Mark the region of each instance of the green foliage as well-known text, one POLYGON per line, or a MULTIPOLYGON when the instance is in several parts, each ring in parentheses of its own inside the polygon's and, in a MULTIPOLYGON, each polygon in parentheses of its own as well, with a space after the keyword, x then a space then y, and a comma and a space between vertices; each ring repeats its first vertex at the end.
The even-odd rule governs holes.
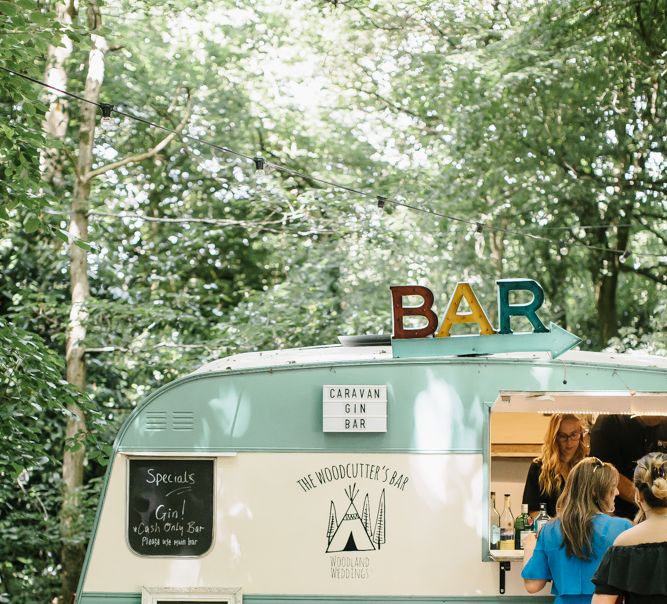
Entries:
POLYGON ((4 494, 3 507, 5 511, 0 519, 0 528, 5 536, 0 548, 0 602, 28 604, 34 602, 45 601, 49 594, 56 594, 58 590, 58 564, 57 553, 60 539, 57 518, 60 500, 56 477, 52 474, 44 477, 39 476, 41 468, 35 468, 32 472, 23 474, 13 483, 11 495, 4 494))
MULTIPOLYGON (((389 285, 415 283, 430 286, 441 314, 457 280, 470 279, 481 302, 492 316, 495 278, 533 276, 546 288, 544 315, 585 338, 585 348, 665 353, 665 155, 665 15, 658 1, 593 0, 441 3, 347 1, 310 3, 228 0, 204 3, 140 1, 102 5, 100 34, 110 42, 100 100, 142 120, 115 115, 113 131, 96 130, 93 170, 151 151, 168 133, 148 126, 147 120, 175 129, 184 114, 188 96, 194 103, 184 133, 154 155, 104 172, 90 182, 89 241, 78 242, 88 253, 91 299, 87 307, 87 396, 64 387, 62 357, 70 305, 67 227, 74 184, 80 110, 71 100, 69 127, 63 142, 46 141, 41 131, 44 90, 0 70, 0 173, 0 333, 3 398, 0 509, 11 509, 0 525, 9 538, 0 554, 3 597, 13 602, 45 601, 55 593, 59 568, 59 467, 67 405, 74 403, 86 409, 92 441, 87 448, 85 502, 94 502, 108 449, 122 421, 149 392, 209 360, 240 351, 334 343, 338 335, 387 333, 391 330, 389 285), (57 196, 41 179, 39 159, 44 146, 57 147, 66 159, 57 196), (223 148, 278 164, 296 172, 273 171, 263 183, 254 178, 252 162, 223 148), (413 207, 376 207, 375 194, 413 207), (368 195, 328 186, 320 180, 335 182, 368 195), (619 251, 634 252, 623 264, 619 251)), ((0 2, 0 64, 42 80, 48 44, 58 43, 65 31, 54 17, 54 3, 0 2)), ((75 45, 67 66, 69 91, 82 93, 89 55, 84 7, 67 33, 75 45)), ((85 509, 73 538, 84 540, 93 509, 85 509)))
MULTIPOLYGON (((440 224, 457 265, 483 283, 503 275, 531 275, 544 283, 553 316, 585 337, 589 348, 601 348, 616 330, 640 321, 642 330, 651 322, 648 316, 631 312, 632 298, 650 298, 667 284, 667 272, 664 260, 665 193, 663 148, 667 136, 664 57, 667 40, 666 16, 655 1, 628 3, 575 0, 561 3, 499 2, 492 6, 481 2, 467 13, 434 14, 431 6, 385 6, 364 2, 344 3, 351 26, 348 45, 341 45, 341 55, 353 55, 352 87, 384 116, 384 126, 392 124, 380 153, 403 152, 402 162, 410 167, 409 178, 393 179, 407 198, 423 199, 440 213, 469 220, 467 224, 443 218, 440 224), (469 236, 475 222, 485 225, 483 237, 469 236), (621 254, 626 248, 635 254, 632 262, 621 263, 621 254), (369 32, 364 45, 355 50, 361 32, 369 32), (629 283, 637 287, 625 295, 629 283), (429 162, 417 161, 422 154, 429 162)), ((451 280, 452 271, 445 267, 441 279, 451 280)), ((418 227, 421 233, 430 227, 422 222, 418 227)))
MULTIPOLYGON (((0 527, 3 537, 0 553, 0 601, 26 603, 38 601, 50 593, 57 593, 58 570, 60 487, 60 465, 63 448, 62 425, 70 413, 68 406, 76 405, 85 411, 91 424, 100 427, 87 436, 86 446, 100 454, 105 462, 108 449, 98 440, 103 419, 85 395, 76 391, 63 380, 63 359, 35 336, 0 317, 0 417, 0 435, 3 453, 0 458, 0 527)), ((83 541, 88 533, 92 513, 89 509, 81 518, 81 525, 75 534, 83 541)), ((79 447, 83 443, 72 441, 64 445, 73 448, 79 447)))
POLYGON ((63 417, 68 414, 67 407, 85 400, 84 396, 74 392, 62 377, 63 359, 46 347, 38 337, 15 326, 0 317, 0 365, 4 368, 0 376, 0 393, 3 401, 0 407, 0 434, 6 451, 11 451, 12 455, 3 455, 0 459, 0 475, 6 480, 13 480, 26 469, 44 463, 45 454, 49 461, 55 461, 60 451, 46 451, 44 445, 44 434, 52 431, 46 426, 59 415, 63 417))
MULTIPOLYGON (((48 204, 48 194, 40 181, 39 170, 39 152, 45 145, 45 139, 42 129, 43 116, 47 108, 42 99, 44 91, 31 83, 0 69, 0 114, 4 117, 0 126, 0 226, 11 217, 13 208, 21 207, 29 210, 22 215, 25 233, 35 232, 40 223, 41 212, 48 204)), ((64 32, 34 0, 16 0, 16 2, 0 1, 0 66, 39 79, 43 76, 43 62, 49 44, 64 32)))
MULTIPOLYGON (((0 602, 10 604, 33 604, 37 602, 50 602, 57 597, 60 590, 60 573, 59 552, 62 541, 58 521, 61 504, 59 471, 55 466, 45 463, 19 475, 14 482, 10 493, 5 495, 2 501, 3 513, 0 517, 0 528, 3 538, 0 548, 0 602)), ((87 540, 94 515, 100 488, 100 479, 92 479, 80 492, 80 504, 77 527, 73 527, 73 538, 84 544, 87 540)))

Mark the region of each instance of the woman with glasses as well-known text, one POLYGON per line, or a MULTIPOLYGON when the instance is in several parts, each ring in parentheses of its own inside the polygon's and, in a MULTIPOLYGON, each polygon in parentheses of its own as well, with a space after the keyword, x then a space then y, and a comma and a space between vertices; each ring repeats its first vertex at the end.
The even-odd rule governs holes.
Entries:
POLYGON ((590 604, 595 586, 591 580, 604 554, 620 534, 632 526, 629 520, 607 515, 613 512, 619 474, 613 466, 596 458, 585 458, 575 465, 568 475, 563 492, 557 502, 557 517, 542 528, 537 538, 532 534, 524 539, 524 565, 522 576, 526 590, 530 593, 541 591, 549 580, 553 583, 551 593, 556 596, 555 604, 590 604))
POLYGON ((626 604, 665 604, 667 600, 667 453, 654 452, 646 455, 637 462, 633 477, 635 502, 639 508, 636 526, 618 536, 613 545, 606 553, 593 579, 596 586, 593 604, 614 604, 620 596, 626 604))
POLYGON ((562 491, 567 477, 572 467, 586 455, 583 437, 583 427, 581 419, 577 415, 567 414, 555 414, 551 416, 540 456, 531 463, 526 480, 523 495, 522 502, 528 505, 529 514, 534 517, 539 512, 539 505, 543 502, 547 504, 547 512, 550 517, 556 516, 556 503, 562 491))

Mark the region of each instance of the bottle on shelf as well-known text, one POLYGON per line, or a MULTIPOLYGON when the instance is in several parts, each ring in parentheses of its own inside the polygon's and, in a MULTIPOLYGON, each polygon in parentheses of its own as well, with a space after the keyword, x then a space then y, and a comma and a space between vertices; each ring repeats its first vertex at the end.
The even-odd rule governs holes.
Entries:
POLYGON ((495 492, 490 492, 489 513, 489 548, 492 550, 497 550, 500 546, 500 515, 496 506, 496 496, 495 492))
POLYGON ((536 518, 534 519, 533 528, 536 534, 540 531, 543 526, 548 523, 551 519, 546 510, 547 503, 543 502, 539 504, 539 512, 536 518))
POLYGON ((514 548, 518 550, 523 548, 524 550, 522 541, 525 535, 532 531, 533 520, 528 513, 528 504, 522 503, 521 508, 521 514, 516 519, 514 524, 515 536, 515 543, 514 548))
POLYGON ((500 517, 500 550, 514 550, 514 517, 511 510, 510 494, 504 494, 504 507, 500 517))

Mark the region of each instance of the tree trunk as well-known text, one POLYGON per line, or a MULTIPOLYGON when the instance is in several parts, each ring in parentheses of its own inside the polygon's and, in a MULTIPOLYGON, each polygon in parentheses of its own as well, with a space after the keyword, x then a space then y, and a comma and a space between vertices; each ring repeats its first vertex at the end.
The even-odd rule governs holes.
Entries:
MULTIPOLYGON (((504 278, 505 262, 505 246, 504 241, 505 231, 495 230, 488 233, 489 239, 491 255, 496 280, 504 278)), ((489 319, 493 325, 498 325, 498 310, 496 305, 489 305, 488 312, 489 319)), ((501 226, 506 228, 506 220, 501 220, 501 226)))
MULTIPOLYGON (((605 346, 611 338, 618 336, 617 295, 618 283, 621 266, 621 260, 618 252, 604 255, 602 270, 598 272, 596 287, 596 307, 600 323, 601 348, 605 346)), ((617 227, 617 233, 615 249, 619 251, 627 250, 631 230, 625 226, 617 227)), ((632 212, 632 204, 628 203, 624 205, 622 214, 627 222, 631 222, 632 212)))
MULTIPOLYGON (((87 269, 87 252, 76 244, 77 240, 88 241, 88 216, 91 181, 86 176, 92 167, 95 124, 97 107, 89 103, 80 103, 81 123, 79 131, 79 150, 76 169, 76 178, 72 198, 69 231, 70 239, 70 281, 71 305, 66 346, 67 381, 83 391, 86 387, 85 348, 87 305, 90 293, 87 269)), ((61 555, 62 569, 61 581, 63 601, 68 604, 76 588, 83 560, 84 546, 77 537, 76 522, 79 516, 79 495, 83 480, 83 469, 85 449, 81 440, 87 431, 85 416, 79 407, 73 406, 69 409, 72 414, 66 425, 66 438, 81 441, 79 448, 65 450, 63 462, 63 476, 64 488, 61 515, 61 527, 63 543, 61 555)), ((89 56, 84 97, 90 101, 98 102, 104 74, 104 61, 108 46, 104 38, 92 32, 91 36, 92 46, 89 56)), ((88 19, 91 31, 95 31, 100 26, 100 12, 95 2, 91 1, 88 6, 88 19)))
MULTIPOLYGON (((67 90, 67 75, 65 64, 73 50, 73 43, 67 35, 63 35, 61 46, 49 45, 48 49, 45 79, 46 83, 62 90, 67 90)), ((43 128, 47 136, 62 141, 65 137, 67 130, 69 117, 68 110, 68 101, 66 96, 53 90, 48 90, 47 101, 50 107, 45 115, 43 128)), ((65 184, 62 173, 63 155, 55 148, 47 148, 42 151, 40 161, 43 180, 52 184, 56 188, 60 188, 65 184)), ((57 21, 62 25, 71 25, 76 12, 72 2, 68 0, 67 2, 58 2, 55 7, 57 21)))
POLYGON ((596 308, 600 324, 599 326, 600 340, 601 348, 605 346, 611 338, 618 335, 617 308, 616 299, 618 279, 618 274, 617 270, 612 270, 607 273, 603 273, 599 275, 596 285, 596 308))
MULTIPOLYGON (((154 157, 182 132, 189 118, 193 101, 188 92, 187 101, 181 121, 170 133, 150 150, 92 169, 94 139, 97 107, 90 103, 81 103, 81 123, 79 131, 79 145, 75 182, 71 206, 69 232, 70 240, 70 275, 71 305, 66 346, 67 381, 83 391, 86 387, 85 347, 87 311, 87 304, 90 294, 86 251, 77 245, 77 240, 88 241, 88 219, 91 185, 94 179, 108 171, 154 157)), ((83 469, 85 451, 82 440, 87 430, 85 417, 79 407, 70 406, 72 417, 67 421, 66 434, 68 441, 74 439, 80 443, 78 447, 65 450, 63 465, 63 477, 64 487, 61 526, 63 542, 62 555, 62 593, 65 604, 69 602, 76 588, 83 560, 84 546, 77 537, 76 521, 79 516, 79 495, 83 482, 83 469)), ((88 0, 88 21, 93 47, 89 55, 88 69, 84 95, 87 100, 97 104, 104 75, 104 64, 109 45, 104 38, 94 33, 101 26, 101 14, 95 0, 88 0)))

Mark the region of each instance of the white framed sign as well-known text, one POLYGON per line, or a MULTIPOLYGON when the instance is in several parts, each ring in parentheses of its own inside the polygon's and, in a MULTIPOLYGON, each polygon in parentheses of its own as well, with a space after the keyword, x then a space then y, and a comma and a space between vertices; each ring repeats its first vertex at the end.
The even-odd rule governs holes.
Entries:
POLYGON ((323 385, 323 432, 387 432, 387 385, 351 385, 323 385))
POLYGON ((195 604, 201 603, 212 604, 242 604, 242 593, 241 588, 207 587, 191 587, 187 588, 165 587, 148 587, 144 586, 142 589, 142 595, 141 604, 167 604, 171 603, 176 604, 190 603, 195 604))

